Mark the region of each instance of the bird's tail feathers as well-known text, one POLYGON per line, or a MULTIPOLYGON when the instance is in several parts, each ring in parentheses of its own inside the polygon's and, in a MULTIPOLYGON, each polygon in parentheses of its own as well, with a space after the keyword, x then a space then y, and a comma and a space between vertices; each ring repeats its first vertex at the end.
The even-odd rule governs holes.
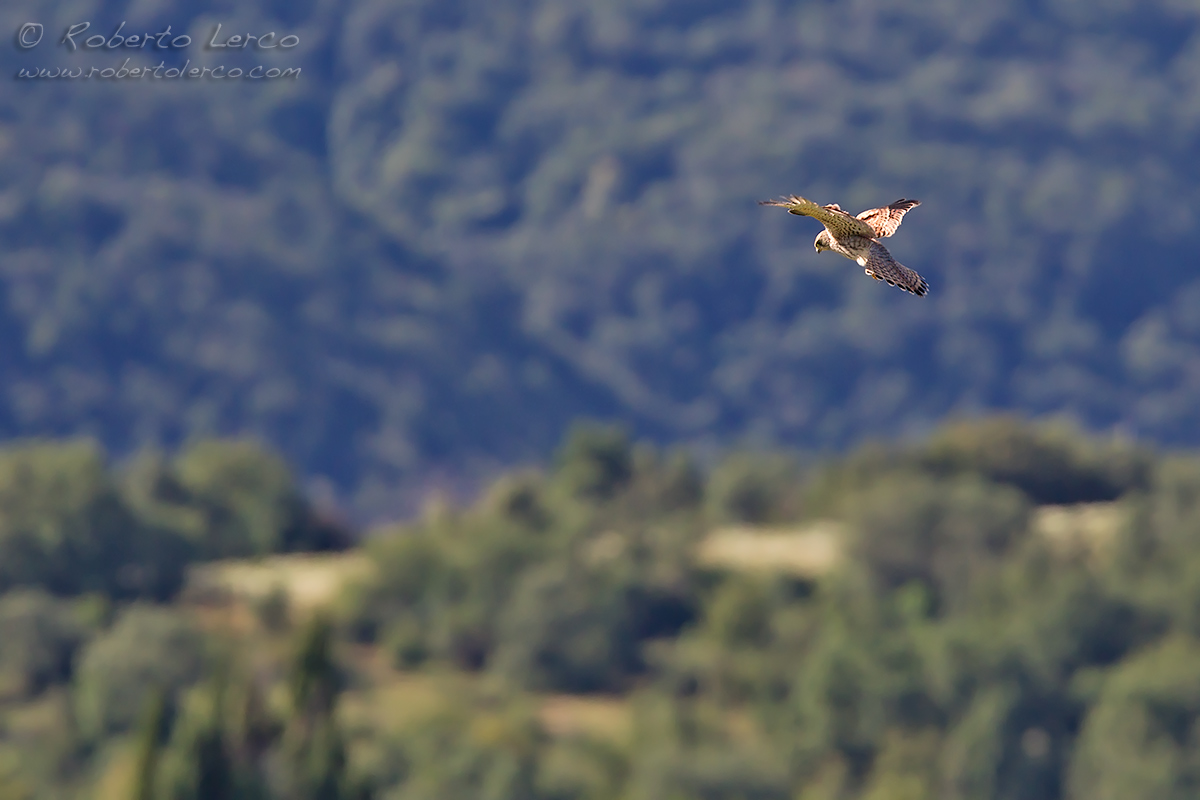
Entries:
MULTIPOLYGON (((881 278, 889 284, 920 297, 926 296, 929 290, 929 286, 926 280, 913 270, 897 263, 896 265, 901 272, 902 281, 899 281, 887 278, 881 278)), ((877 275, 875 279, 880 279, 877 275)))

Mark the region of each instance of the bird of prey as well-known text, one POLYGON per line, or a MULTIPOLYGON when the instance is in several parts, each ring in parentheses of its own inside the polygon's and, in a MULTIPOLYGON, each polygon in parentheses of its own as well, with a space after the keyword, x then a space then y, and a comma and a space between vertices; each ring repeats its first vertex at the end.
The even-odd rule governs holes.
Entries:
POLYGON ((853 217, 835 204, 821 206, 804 198, 793 195, 779 200, 760 201, 760 205, 785 207, 791 214, 814 217, 826 227, 816 238, 814 245, 817 252, 831 250, 855 261, 864 268, 867 275, 919 296, 925 296, 928 291, 928 283, 914 271, 898 263, 878 240, 892 235, 898 228, 906 212, 921 203, 915 200, 901 199, 885 207, 869 209, 853 217))

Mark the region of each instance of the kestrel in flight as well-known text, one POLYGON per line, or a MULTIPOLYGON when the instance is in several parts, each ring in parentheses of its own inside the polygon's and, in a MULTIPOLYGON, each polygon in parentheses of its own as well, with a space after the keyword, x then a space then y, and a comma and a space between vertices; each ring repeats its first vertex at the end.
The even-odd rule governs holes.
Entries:
POLYGON ((898 228, 906 212, 921 203, 915 200, 901 199, 885 207, 870 209, 855 216, 850 215, 835 204, 821 206, 801 197, 793 195, 780 200, 759 201, 761 205, 785 207, 791 214, 814 217, 826 227, 814 241, 816 251, 831 250, 855 261, 864 268, 867 275, 919 296, 925 296, 928 291, 928 283, 914 271, 898 263, 878 240, 892 235, 898 228))

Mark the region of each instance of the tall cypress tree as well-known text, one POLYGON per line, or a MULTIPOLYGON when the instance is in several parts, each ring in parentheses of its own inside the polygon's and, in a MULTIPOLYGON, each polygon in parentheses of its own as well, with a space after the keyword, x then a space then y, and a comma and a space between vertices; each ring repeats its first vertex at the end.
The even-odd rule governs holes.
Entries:
POLYGON ((224 705, 226 680, 224 670, 217 677, 212 688, 212 704, 209 718, 194 740, 193 749, 197 767, 196 780, 196 796, 204 800, 235 800, 234 771, 224 726, 224 705))
POLYGON ((169 713, 166 689, 159 688, 152 693, 148 701, 139 735, 135 779, 132 796, 133 800, 152 800, 155 796, 155 785, 158 763, 169 722, 169 713))
POLYGON ((285 743, 292 765, 293 791, 288 795, 298 800, 359 800, 370 795, 362 789, 352 787, 347 775, 347 757, 344 737, 334 717, 337 695, 340 689, 340 675, 333 651, 333 629, 325 617, 317 615, 302 630, 293 661, 290 679, 294 712, 285 735, 285 743))

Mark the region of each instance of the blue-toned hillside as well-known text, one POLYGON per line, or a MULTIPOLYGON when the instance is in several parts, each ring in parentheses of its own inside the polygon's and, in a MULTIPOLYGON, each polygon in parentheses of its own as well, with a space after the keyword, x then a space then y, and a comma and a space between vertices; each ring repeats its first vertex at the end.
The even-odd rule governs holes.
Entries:
POLYGON ((576 416, 621 418, 652 439, 708 445, 752 441, 839 448, 869 436, 920 434, 944 416, 996 408, 1073 414, 1094 429, 1118 428, 1171 445, 1200 443, 1200 283, 1193 254, 1200 249, 1200 9, 1179 0, 982 4, 960 0, 931 3, 638 0, 577 4, 532 0, 40 2, 0 9, 3 69, 13 76, 0 98, 0 430, 2 435, 92 433, 118 453, 210 434, 254 433, 274 443, 308 476, 327 476, 365 510, 404 505, 387 487, 465 486, 502 465, 542 459, 576 416), (930 280, 931 294, 920 300, 866 279, 853 263, 811 250, 817 224, 754 203, 790 191, 857 211, 905 196, 923 200, 888 246, 930 280), (92 34, 190 34, 186 48, 68 48, 62 33, 87 20, 92 34), (163 77, 26 79, 18 71, 121 67, 163 66, 163 77), (273 80, 164 77, 184 67, 302 70, 273 80), (236 35, 295 35, 295 48, 208 47, 236 35), (45 24, 42 43, 23 50, 17 33, 26 21, 45 24))

